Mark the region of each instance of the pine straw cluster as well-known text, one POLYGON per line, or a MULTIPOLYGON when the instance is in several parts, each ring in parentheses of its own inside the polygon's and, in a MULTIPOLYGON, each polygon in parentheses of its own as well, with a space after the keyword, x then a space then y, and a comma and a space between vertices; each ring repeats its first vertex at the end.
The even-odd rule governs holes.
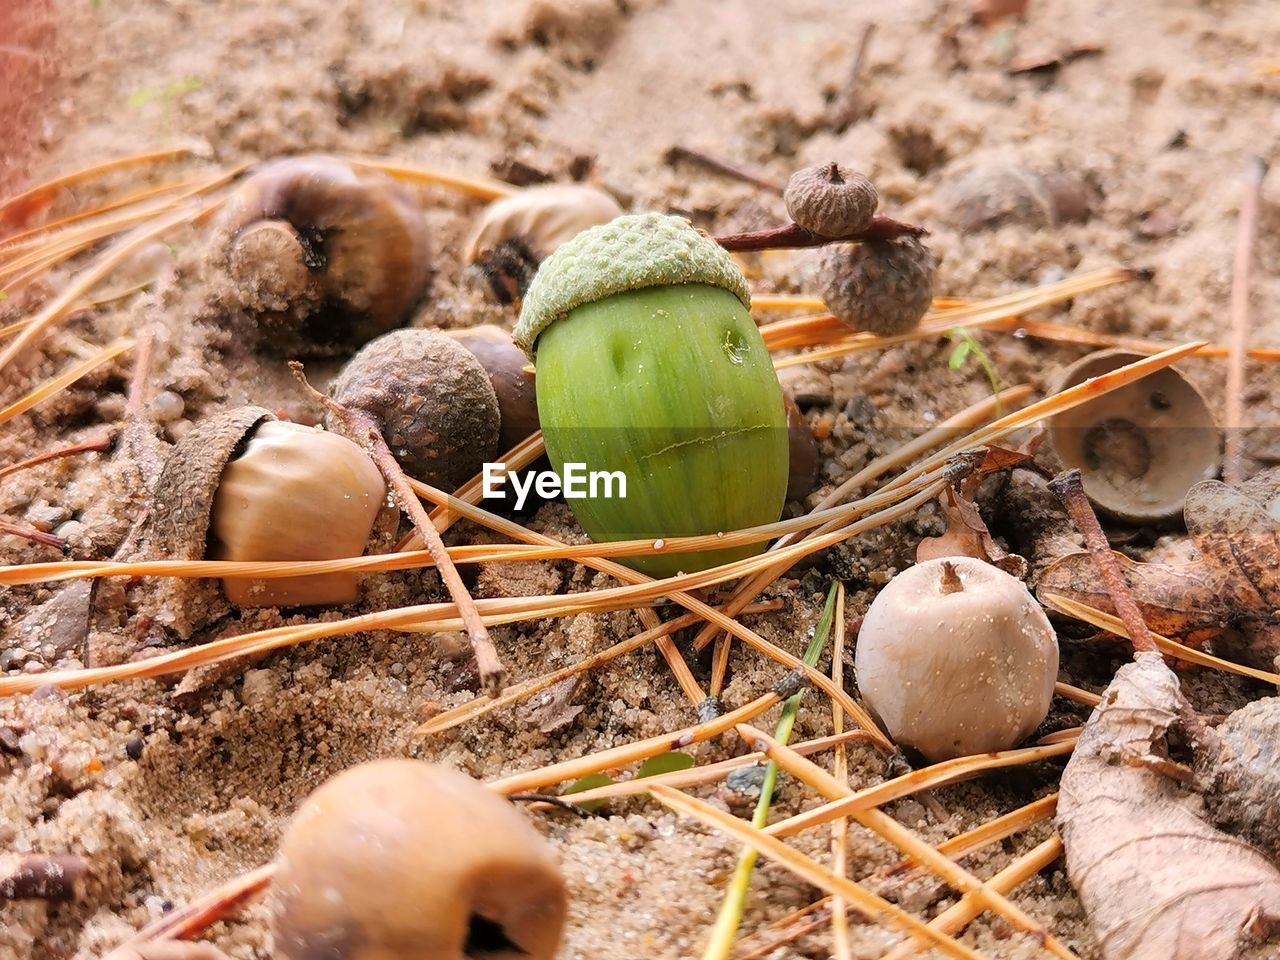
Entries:
MULTIPOLYGON (((954 936, 986 910, 1053 957, 1075 954, 1008 897, 1062 853, 1061 840, 1051 835, 984 881, 960 863, 965 857, 1052 818, 1057 798, 1051 794, 933 846, 881 810, 885 804, 983 773, 1068 755, 1079 730, 1062 731, 1027 747, 939 763, 858 789, 849 785, 846 751, 856 743, 891 753, 895 747, 843 685, 844 617, 838 615, 832 676, 825 675, 740 623, 738 615, 777 608, 758 596, 798 560, 908 514, 939 495, 949 482, 970 472, 999 470, 1010 461, 999 445, 1018 430, 1142 378, 1188 355, 1222 356, 1226 349, 1199 341, 1178 346, 1096 334, 1045 321, 1024 320, 1023 314, 1135 276, 1129 270, 1109 269, 986 301, 939 300, 917 330, 888 338, 854 333, 825 312, 761 325, 779 369, 938 336, 956 327, 1012 331, 1056 342, 1125 347, 1150 357, 1022 408, 1032 389, 1017 385, 962 412, 845 481, 804 516, 747 530, 668 540, 566 545, 480 508, 479 477, 451 494, 414 481, 414 493, 433 508, 429 519, 441 533, 462 518, 507 538, 506 543, 448 548, 454 564, 568 559, 612 576, 621 585, 571 594, 474 601, 485 626, 624 609, 639 611, 644 631, 555 673, 515 683, 496 698, 480 697, 433 717, 416 731, 426 737, 465 724, 651 643, 662 653, 694 710, 707 719, 684 729, 496 779, 488 786, 502 795, 546 793, 588 774, 618 770, 670 751, 735 732, 751 751, 732 759, 642 779, 627 779, 572 795, 575 804, 640 793, 779 862, 828 896, 737 943, 736 958, 759 957, 823 923, 832 923, 837 957, 849 957, 848 911, 855 911, 904 935, 886 956, 901 959, 928 947, 957 958, 982 956, 954 936), (686 791, 768 759, 823 799, 823 804, 760 829, 709 805, 686 791), (828 695, 832 716, 831 735, 788 746, 752 726, 751 722, 806 683, 828 695), (773 544, 760 556, 657 581, 615 562, 622 557, 719 548, 768 540, 773 544), (734 640, 745 644, 780 666, 779 686, 716 716, 734 640), (870 890, 863 880, 901 880, 929 871, 961 896, 927 922, 870 890), (896 849, 904 859, 874 877, 846 877, 848 823, 852 819, 896 849), (710 685, 704 690, 670 637, 676 631, 700 623, 694 649, 716 643, 710 685), (783 840, 811 828, 829 831, 833 867, 804 855, 783 840), (728 601, 716 608, 698 596, 701 589, 736 582, 728 601), (664 622, 654 607, 664 599, 687 611, 664 622), (808 757, 831 751, 834 775, 808 757), (898 471, 861 497, 868 485, 898 471)), ((0 284, 14 292, 53 267, 109 241, 35 315, 0 330, 0 372, 47 333, 141 246, 180 226, 207 221, 245 168, 172 181, 0 239, 0 284)), ((464 625, 456 603, 431 603, 319 623, 272 628, 194 646, 135 663, 0 678, 0 696, 23 694, 49 683, 68 690, 107 682, 169 675, 319 639, 375 630, 429 633, 459 630, 464 625)), ((109 577, 268 578, 343 571, 369 573, 432 566, 429 553, 408 540, 391 554, 302 563, 64 561, 0 567, 0 583, 8 585, 109 577)), ((234 879, 143 929, 107 957, 122 960, 141 944, 190 939, 271 884, 269 864, 234 879)), ((164 163, 187 153, 179 148, 128 157, 48 182, 0 205, 0 227, 46 207, 68 186, 106 172, 164 163)), ((135 345, 127 339, 105 347, 0 409, 2 425, 135 345)), ((408 182, 437 185, 488 200, 512 191, 501 184, 364 158, 345 158, 408 182)), ((1278 683, 1276 675, 1237 666, 1158 636, 1161 649, 1191 663, 1278 683)), ((1114 618, 1065 598, 1050 598, 1056 609, 1123 636, 1124 627, 1114 618)), ((823 310, 822 301, 803 297, 758 296, 757 310, 823 310)), ((541 438, 534 434, 505 455, 508 468, 518 469, 542 455, 541 438)), ((1057 693, 1067 700, 1092 706, 1097 696, 1061 682, 1057 693)), ((1253 350, 1254 359, 1280 360, 1278 350, 1253 350)))

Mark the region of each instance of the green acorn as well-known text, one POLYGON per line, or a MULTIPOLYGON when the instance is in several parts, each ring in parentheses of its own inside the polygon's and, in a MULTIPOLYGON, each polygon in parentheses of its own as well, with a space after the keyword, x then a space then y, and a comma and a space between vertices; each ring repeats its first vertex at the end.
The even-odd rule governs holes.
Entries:
MULTIPOLYGON (((705 535, 773 522, 780 516, 788 481, 787 422, 782 393, 770 356, 748 311, 750 296, 745 280, 725 250, 682 218, 657 214, 627 215, 580 233, 544 261, 527 293, 513 338, 536 363, 537 402, 547 453, 562 478, 567 463, 584 464, 586 472, 621 471, 626 479, 626 497, 605 498, 603 480, 592 497, 566 499, 584 530, 595 541, 705 535)), ((655 577, 693 571, 759 553, 763 543, 725 550, 628 558, 626 563, 655 577)))

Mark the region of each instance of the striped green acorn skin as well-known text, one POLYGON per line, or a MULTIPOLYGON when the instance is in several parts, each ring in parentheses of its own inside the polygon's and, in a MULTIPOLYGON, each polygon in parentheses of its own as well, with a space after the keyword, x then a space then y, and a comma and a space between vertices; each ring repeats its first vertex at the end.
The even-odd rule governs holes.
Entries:
MULTIPOLYGON (((537 400, 547 452, 558 473, 568 462, 585 464, 587 470, 623 471, 627 481, 626 499, 585 498, 567 500, 582 527, 596 541, 703 535, 774 522, 780 516, 789 475, 786 415, 780 385, 758 329, 738 297, 723 288, 695 283, 629 290, 575 308, 540 334, 537 344, 537 400)), ((694 571, 760 553, 764 544, 714 551, 626 558, 622 562, 654 577, 694 571)))

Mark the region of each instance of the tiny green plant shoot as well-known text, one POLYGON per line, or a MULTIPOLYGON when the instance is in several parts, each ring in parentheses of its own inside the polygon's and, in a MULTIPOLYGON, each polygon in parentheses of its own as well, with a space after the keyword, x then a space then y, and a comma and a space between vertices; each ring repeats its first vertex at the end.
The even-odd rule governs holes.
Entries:
MULTIPOLYGON (((734 874, 726 890, 726 895, 709 942, 703 954, 703 960, 726 960, 730 953, 744 912, 751 879, 758 856, 756 849, 747 847, 741 851, 734 874)), ((823 612, 803 657, 805 665, 815 666, 828 639, 833 623, 838 585, 834 581, 829 589, 823 612)), ((761 829, 767 825, 770 807, 777 780, 778 767, 775 761, 768 761, 752 821, 753 828, 761 829)), ((774 738, 784 745, 789 741, 804 692, 803 688, 784 702, 774 738)))
POLYGON ((948 335, 955 343, 948 360, 948 368, 954 371, 962 368, 970 357, 974 357, 985 373, 990 384, 993 394, 999 394, 1002 388, 1002 382, 994 363, 968 329, 956 327, 948 331, 948 335))
POLYGON ((188 76, 162 86, 135 90, 129 95, 125 103, 131 108, 136 108, 154 102, 160 101, 166 104, 175 97, 203 88, 204 82, 200 77, 188 76))

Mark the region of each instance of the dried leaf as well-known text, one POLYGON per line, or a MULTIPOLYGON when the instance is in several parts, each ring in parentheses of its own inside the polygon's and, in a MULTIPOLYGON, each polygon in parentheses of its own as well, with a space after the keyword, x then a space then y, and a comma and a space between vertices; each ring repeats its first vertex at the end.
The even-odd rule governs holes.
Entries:
POLYGON ((536 726, 543 734, 549 734, 571 723, 585 708, 581 705, 575 705, 570 702, 580 683, 581 677, 575 676, 561 681, 533 695, 521 711, 521 719, 530 724, 536 726))
POLYGON ((972 0, 971 9, 973 19, 985 26, 991 26, 1008 17, 1024 15, 1028 4, 1028 0, 972 0))
POLYGON ((1083 43, 1053 48, 1020 55, 1009 62, 1007 69, 1010 74, 1017 74, 1055 69, 1082 57, 1099 54, 1104 50, 1100 45, 1091 43, 1083 43))
MULTIPOLYGON (((1224 575, 1201 562, 1180 564, 1136 562, 1119 553, 1116 557, 1127 584, 1152 631, 1168 636, 1183 636, 1196 631, 1220 626, 1231 615, 1232 606, 1221 599, 1224 575)), ((1088 552, 1078 552, 1056 559, 1044 569, 1037 584, 1037 595, 1059 594, 1109 613, 1115 612, 1110 596, 1101 582, 1095 562, 1088 552)))
POLYGON ((1185 734, 1190 708, 1160 654, 1144 653, 1120 669, 1085 728, 1062 778, 1057 819, 1065 846, 1068 873, 1089 916, 1103 960, 1230 960, 1249 942, 1273 930, 1280 921, 1280 872, 1251 845, 1214 828, 1206 821, 1202 797, 1181 785, 1187 769, 1170 758, 1170 732, 1185 734))
MULTIPOLYGON (((1184 511, 1190 539, 1202 558, 1192 563, 1138 563, 1119 556, 1124 575, 1151 628, 1161 634, 1185 637, 1207 630, 1221 634, 1224 654, 1259 669, 1274 670, 1280 650, 1280 469, 1272 469, 1235 488, 1214 480, 1197 483, 1187 494, 1184 511)), ((1092 561, 1087 554, 1072 554, 1050 563, 1041 576, 1037 592, 1060 594, 1112 613, 1110 598, 1101 587, 1092 561)))
POLYGON ((1204 784, 1214 822, 1224 829, 1247 838, 1275 860, 1280 854, 1280 698, 1273 697, 1254 702, 1232 713, 1225 722, 1209 734, 1210 745, 1197 753, 1197 772, 1204 784))
POLYGON ((942 536, 923 539, 917 546, 917 563, 942 557, 965 556, 988 562, 1018 578, 1026 575, 1027 563, 1022 557, 1009 554, 993 539, 974 502, 953 485, 947 489, 939 501, 948 523, 947 531, 942 536))

